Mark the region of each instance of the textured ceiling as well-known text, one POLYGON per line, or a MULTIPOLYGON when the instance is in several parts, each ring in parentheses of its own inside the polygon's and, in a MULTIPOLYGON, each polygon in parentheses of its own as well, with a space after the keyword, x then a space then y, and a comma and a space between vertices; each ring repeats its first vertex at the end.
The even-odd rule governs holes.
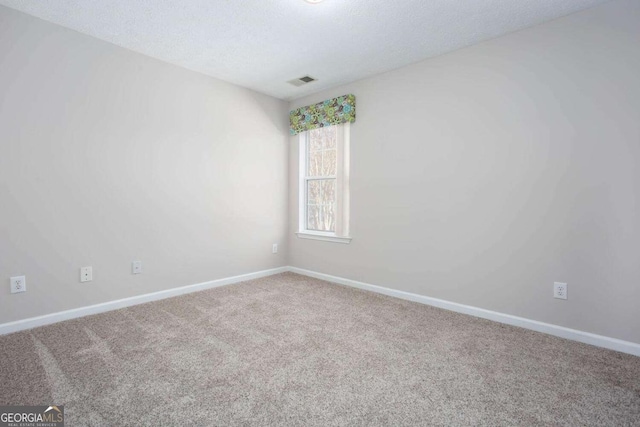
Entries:
POLYGON ((575 12, 606 1, 600 0, 326 0, 316 5, 300 0, 0 0, 1 4, 138 52, 283 99, 291 99, 389 70, 575 12), (318 81, 299 87, 292 86, 286 82, 305 75, 316 77, 318 81))

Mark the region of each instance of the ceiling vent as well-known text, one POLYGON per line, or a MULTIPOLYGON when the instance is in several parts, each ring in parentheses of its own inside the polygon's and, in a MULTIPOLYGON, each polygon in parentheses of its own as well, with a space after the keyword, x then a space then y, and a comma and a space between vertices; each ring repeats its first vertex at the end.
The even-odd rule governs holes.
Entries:
POLYGON ((309 76, 304 76, 302 77, 288 81, 288 83, 298 87, 318 80, 314 78, 309 76))

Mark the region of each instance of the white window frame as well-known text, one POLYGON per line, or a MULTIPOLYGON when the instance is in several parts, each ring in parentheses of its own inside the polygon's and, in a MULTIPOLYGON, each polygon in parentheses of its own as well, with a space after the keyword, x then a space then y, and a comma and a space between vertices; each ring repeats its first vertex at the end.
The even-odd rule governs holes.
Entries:
POLYGON ((299 134, 299 191, 298 198, 299 212, 298 216, 299 220, 298 232, 296 233, 299 238, 319 240, 347 244, 351 242, 349 235, 349 181, 350 123, 337 125, 337 161, 336 190, 336 223, 335 232, 319 231, 307 229, 307 195, 308 181, 316 179, 325 179, 334 177, 310 177, 306 175, 308 159, 308 148, 309 132, 303 132, 299 134))

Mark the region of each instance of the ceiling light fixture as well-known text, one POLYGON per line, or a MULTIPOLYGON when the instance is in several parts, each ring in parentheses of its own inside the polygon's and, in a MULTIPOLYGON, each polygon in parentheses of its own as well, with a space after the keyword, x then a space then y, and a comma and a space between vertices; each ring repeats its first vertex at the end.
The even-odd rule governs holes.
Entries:
POLYGON ((304 0, 307 2, 312 4, 316 4, 321 2, 323 0, 304 0))

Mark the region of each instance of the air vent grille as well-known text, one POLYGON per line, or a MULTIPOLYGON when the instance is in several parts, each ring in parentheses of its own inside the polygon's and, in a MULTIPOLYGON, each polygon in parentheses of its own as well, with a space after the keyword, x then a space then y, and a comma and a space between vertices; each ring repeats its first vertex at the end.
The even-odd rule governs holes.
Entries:
POLYGON ((318 80, 308 75, 289 81, 288 83, 298 87, 315 81, 318 80))

